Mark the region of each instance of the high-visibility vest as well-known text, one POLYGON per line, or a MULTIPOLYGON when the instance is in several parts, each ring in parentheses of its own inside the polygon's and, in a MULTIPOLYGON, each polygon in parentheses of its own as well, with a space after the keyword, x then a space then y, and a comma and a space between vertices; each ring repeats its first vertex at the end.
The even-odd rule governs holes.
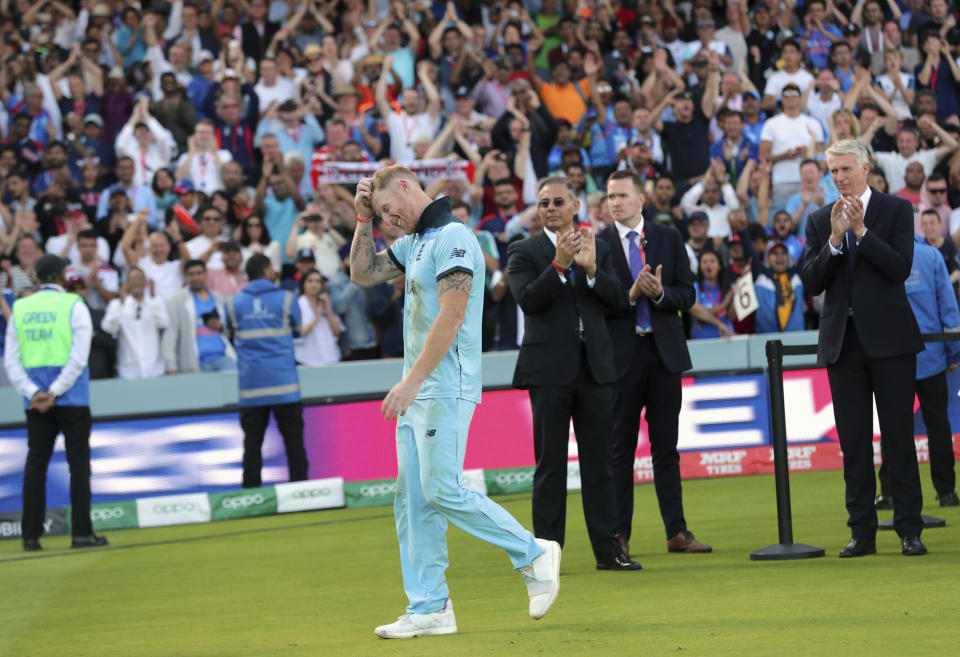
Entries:
MULTIPOLYGON (((17 334, 22 364, 32 382, 46 392, 68 363, 74 339, 71 320, 74 305, 83 302, 79 295, 45 289, 18 300, 13 307, 13 321, 17 334)), ((85 365, 83 371, 71 388, 57 398, 56 405, 69 406, 89 406, 89 368, 85 365)))

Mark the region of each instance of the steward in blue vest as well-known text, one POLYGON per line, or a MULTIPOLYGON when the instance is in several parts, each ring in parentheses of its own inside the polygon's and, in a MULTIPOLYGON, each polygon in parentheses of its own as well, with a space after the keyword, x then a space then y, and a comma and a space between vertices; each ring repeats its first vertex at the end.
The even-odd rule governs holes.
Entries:
POLYGON ((36 261, 35 270, 42 289, 14 303, 12 319, 6 330, 4 364, 11 383, 25 399, 28 451, 24 473, 22 528, 23 548, 27 551, 41 550, 39 539, 43 533, 46 507, 45 490, 47 470, 58 433, 63 433, 70 472, 72 548, 107 546, 106 538, 94 535, 90 514, 90 446, 89 371, 87 365, 93 329, 89 310, 79 296, 64 292, 64 270, 68 262, 49 253, 36 261))
POLYGON ((232 332, 238 361, 238 401, 241 425, 244 432, 243 487, 259 487, 261 483, 262 455, 261 450, 266 428, 272 411, 285 444, 291 482, 307 479, 307 459, 303 444, 303 424, 299 378, 295 360, 293 339, 298 335, 301 314, 293 293, 277 288, 273 282, 274 272, 267 257, 257 253, 248 260, 246 270, 250 283, 227 302, 228 328, 232 332))

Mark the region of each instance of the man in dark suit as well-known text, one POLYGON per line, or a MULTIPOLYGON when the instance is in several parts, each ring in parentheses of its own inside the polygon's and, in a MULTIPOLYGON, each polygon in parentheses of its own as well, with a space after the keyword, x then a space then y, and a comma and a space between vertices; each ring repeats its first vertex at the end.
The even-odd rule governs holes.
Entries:
POLYGON ((623 312, 608 317, 607 326, 613 343, 617 377, 614 411, 613 466, 617 505, 617 534, 624 553, 629 554, 634 495, 634 466, 641 412, 645 406, 655 486, 669 552, 710 552, 712 548, 696 540, 687 527, 683 510, 681 480, 677 447, 679 416, 682 398, 681 373, 691 368, 680 312, 688 310, 695 302, 695 293, 691 271, 681 235, 675 228, 644 221, 642 213, 644 203, 643 180, 632 171, 616 171, 607 180, 608 205, 614 223, 599 234, 598 241, 608 244, 615 274, 629 293, 629 305, 623 312))
POLYGON ((257 62, 262 60, 275 34, 281 27, 279 23, 267 21, 268 5, 267 0, 250 0, 248 11, 248 20, 241 26, 241 45, 244 56, 252 58, 257 62))
POLYGON ((922 496, 913 433, 913 402, 915 391, 916 353, 924 349, 918 325, 906 297, 904 283, 911 271, 913 256, 913 212, 909 202, 873 190, 865 184, 870 161, 865 147, 856 140, 842 140, 827 150, 827 162, 841 198, 830 206, 819 209, 808 219, 801 275, 804 286, 813 296, 825 292, 819 327, 818 360, 826 365, 840 444, 843 452, 847 507, 852 538, 839 557, 855 557, 876 553, 877 514, 873 504, 876 488, 873 462, 872 402, 875 396, 883 450, 890 467, 891 493, 894 498, 894 526, 900 538, 903 555, 924 555, 927 549, 920 540, 922 496))
POLYGON ((604 318, 605 308, 621 312, 627 304, 627 294, 614 276, 606 243, 597 242, 586 226, 577 230, 573 222, 580 207, 573 187, 565 179, 549 178, 540 183, 538 194, 539 213, 544 229, 540 234, 509 245, 509 281, 512 292, 525 316, 525 329, 512 385, 530 391, 536 464, 533 497, 533 530, 537 537, 564 543, 569 425, 572 418, 577 439, 583 505, 587 528, 599 570, 639 570, 641 565, 623 554, 615 535, 614 491, 610 457, 615 369, 612 349, 604 318))

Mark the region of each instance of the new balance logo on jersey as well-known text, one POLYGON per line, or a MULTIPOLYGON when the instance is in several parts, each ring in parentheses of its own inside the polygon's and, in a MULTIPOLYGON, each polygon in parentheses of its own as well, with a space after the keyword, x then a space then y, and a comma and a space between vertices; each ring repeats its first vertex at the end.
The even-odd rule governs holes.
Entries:
POLYGON ((465 249, 457 248, 453 248, 451 255, 451 259, 456 258, 463 258, 465 255, 465 249))
POLYGON ((429 438, 430 437, 434 437, 436 433, 436 429, 428 429, 426 432, 425 436, 429 438))

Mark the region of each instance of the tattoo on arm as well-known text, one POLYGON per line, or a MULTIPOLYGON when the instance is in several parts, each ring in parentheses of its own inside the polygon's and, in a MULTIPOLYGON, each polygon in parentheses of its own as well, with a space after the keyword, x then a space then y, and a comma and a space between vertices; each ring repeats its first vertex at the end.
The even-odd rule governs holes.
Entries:
POLYGON ((462 271, 454 271, 440 279, 438 282, 438 298, 443 296, 447 292, 451 290, 458 291, 468 297, 470 293, 473 275, 462 271))
POLYGON ((363 276, 372 276, 379 282, 396 276, 402 273, 386 251, 377 253, 375 244, 372 237, 372 231, 368 224, 361 224, 356 232, 351 246, 350 259, 351 270, 363 276), (387 275, 387 279, 382 278, 387 275))

